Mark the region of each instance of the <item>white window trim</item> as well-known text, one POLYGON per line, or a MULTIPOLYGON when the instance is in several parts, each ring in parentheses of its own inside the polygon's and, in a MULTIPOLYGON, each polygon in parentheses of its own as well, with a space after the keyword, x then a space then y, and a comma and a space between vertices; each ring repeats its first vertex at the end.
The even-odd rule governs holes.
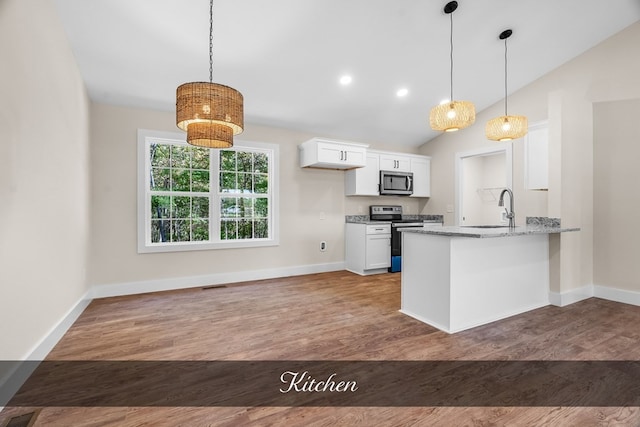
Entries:
MULTIPOLYGON (((137 245, 138 253, 153 253, 240 248, 266 247, 279 245, 279 146, 275 144, 234 139, 234 147, 240 148, 272 150, 271 198, 270 212, 271 220, 270 228, 271 237, 267 239, 223 241, 209 242, 167 242, 161 245, 151 244, 147 231, 147 217, 150 207, 150 201, 146 196, 147 172, 150 166, 147 154, 147 146, 150 140, 167 140, 173 142, 177 141, 186 142, 186 134, 182 132, 167 132, 142 129, 138 129, 137 136, 137 245)), ((212 214, 214 206, 210 204, 210 221, 219 221, 219 215, 217 211, 212 214)))

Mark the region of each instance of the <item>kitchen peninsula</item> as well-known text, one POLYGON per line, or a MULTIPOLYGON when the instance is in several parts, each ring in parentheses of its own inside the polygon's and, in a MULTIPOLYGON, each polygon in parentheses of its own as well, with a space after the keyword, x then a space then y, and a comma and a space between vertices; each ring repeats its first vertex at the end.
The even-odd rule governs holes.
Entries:
POLYGON ((527 218, 527 225, 513 228, 493 226, 487 227, 447 226, 439 228, 410 228, 402 230, 402 275, 401 312, 423 322, 449 333, 454 333, 544 306, 549 304, 549 234, 580 230, 577 228, 561 228, 559 219, 541 218, 527 218))

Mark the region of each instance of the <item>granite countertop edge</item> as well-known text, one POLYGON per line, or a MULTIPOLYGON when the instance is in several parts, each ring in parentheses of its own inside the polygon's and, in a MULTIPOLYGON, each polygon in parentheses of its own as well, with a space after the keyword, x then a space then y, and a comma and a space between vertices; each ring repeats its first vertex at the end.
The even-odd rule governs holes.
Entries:
POLYGON ((505 237, 540 234, 549 234, 578 231, 581 229, 577 227, 548 226, 540 225, 528 225, 524 226, 518 226, 513 229, 505 228, 498 228, 488 229, 468 227, 450 226, 435 228, 430 227, 426 228, 399 228, 399 231, 405 232, 455 237, 488 238, 505 237))
MULTIPOLYGON (((346 215, 345 218, 345 223, 364 224, 378 224, 391 223, 391 220, 387 221, 381 221, 379 220, 375 221, 370 219, 369 215, 346 215)), ((434 222, 443 223, 443 215, 432 215, 428 214, 426 215, 402 215, 403 220, 412 220, 430 222, 434 222)))

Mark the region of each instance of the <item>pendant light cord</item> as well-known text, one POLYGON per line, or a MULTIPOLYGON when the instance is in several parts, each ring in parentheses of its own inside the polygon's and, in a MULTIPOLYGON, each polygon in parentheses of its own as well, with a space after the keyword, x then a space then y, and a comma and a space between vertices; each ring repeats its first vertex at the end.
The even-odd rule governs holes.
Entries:
POLYGON ((453 56, 453 13, 449 13, 450 17, 450 102, 453 102, 453 69, 454 65, 453 56))
POLYGON ((209 82, 213 84, 213 0, 210 0, 210 18, 209 41, 209 82))
POLYGON ((507 116, 507 106, 508 108, 507 99, 508 90, 507 85, 507 63, 508 59, 507 54, 507 38, 504 39, 505 47, 505 79, 504 83, 505 91, 505 95, 504 99, 505 101, 505 116, 507 116))

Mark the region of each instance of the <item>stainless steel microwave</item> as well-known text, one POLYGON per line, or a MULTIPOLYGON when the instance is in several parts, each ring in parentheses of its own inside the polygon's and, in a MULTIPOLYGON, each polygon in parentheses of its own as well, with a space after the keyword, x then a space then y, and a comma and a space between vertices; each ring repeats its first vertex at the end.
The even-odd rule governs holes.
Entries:
POLYGON ((411 195, 413 192, 413 172, 386 171, 382 170, 380 172, 380 180, 379 193, 382 195, 411 195))

